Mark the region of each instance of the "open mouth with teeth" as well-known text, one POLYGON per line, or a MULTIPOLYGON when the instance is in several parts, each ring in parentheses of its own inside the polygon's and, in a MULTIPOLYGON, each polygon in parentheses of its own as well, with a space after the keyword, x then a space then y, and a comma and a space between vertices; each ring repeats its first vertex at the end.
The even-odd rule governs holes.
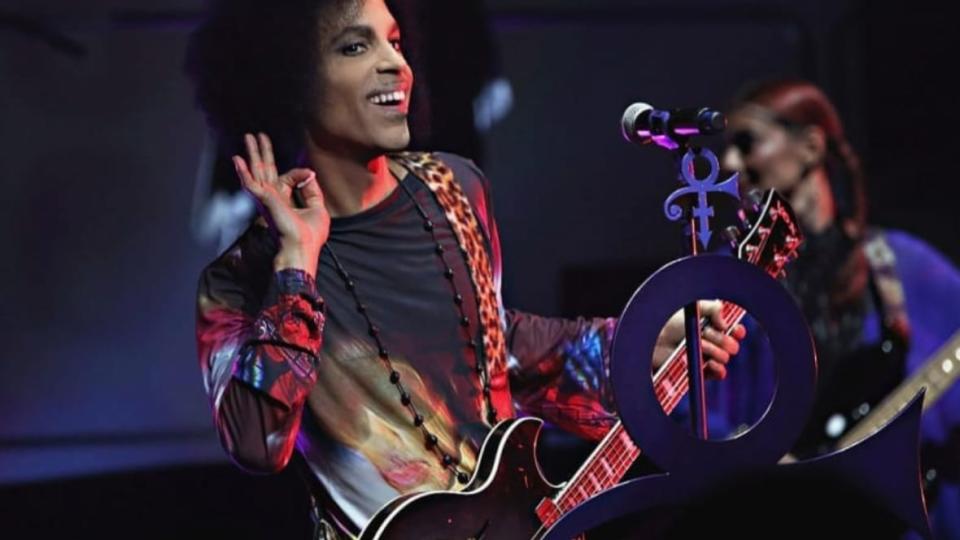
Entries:
POLYGON ((368 99, 372 104, 388 107, 397 107, 404 103, 406 96, 406 92, 402 90, 378 93, 371 95, 368 99))

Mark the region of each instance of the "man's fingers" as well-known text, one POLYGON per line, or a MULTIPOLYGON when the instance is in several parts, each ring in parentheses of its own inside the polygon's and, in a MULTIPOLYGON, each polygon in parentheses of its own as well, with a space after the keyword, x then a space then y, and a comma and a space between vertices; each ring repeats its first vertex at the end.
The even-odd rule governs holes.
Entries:
POLYGON ((277 191, 274 187, 255 178, 251 173, 246 163, 242 157, 234 156, 233 161, 242 185, 258 202, 261 207, 266 209, 273 215, 274 212, 282 210, 282 203, 279 199, 277 191))
POLYGON ((701 311, 701 314, 704 314, 712 316, 715 312, 719 311, 722 306, 722 302, 719 300, 699 300, 699 307, 701 311))
POLYGON ((740 349, 740 345, 739 341, 729 336, 723 335, 723 342, 721 346, 731 357, 739 353, 740 349))
POLYGON ((738 323, 734 328, 731 334, 735 339, 740 340, 744 339, 746 337, 747 331, 744 325, 738 323))
POLYGON ((250 168, 254 176, 257 180, 262 182, 267 179, 265 174, 264 167, 260 152, 259 146, 255 137, 249 133, 244 136, 244 139, 250 161, 250 168))
POLYGON ((711 327, 707 327, 703 333, 703 337, 713 344, 721 348, 731 356, 736 354, 739 352, 740 346, 739 341, 733 337, 730 336, 711 327))
POLYGON ((730 354, 725 350, 709 341, 705 340, 701 342, 701 346, 704 357, 725 364, 729 362, 730 354))
POLYGON ((705 375, 709 378, 720 380, 726 379, 727 374, 727 369, 725 365, 714 361, 706 361, 704 367, 705 375))
POLYGON ((740 341, 734 337, 730 336, 723 332, 716 332, 717 338, 716 344, 723 348, 731 357, 739 352, 740 352, 740 341))
POLYGON ((724 319, 723 314, 723 302, 719 300, 714 300, 710 301, 700 301, 701 314, 709 317, 712 325, 721 331, 725 331, 729 325, 724 319))
POLYGON ((701 346, 704 358, 704 373, 711 378, 721 380, 727 376, 727 369, 726 364, 740 351, 740 341, 746 334, 746 330, 740 323, 732 328, 729 335, 727 334, 730 324, 724 321, 723 312, 724 302, 717 300, 712 301, 701 301, 699 304, 701 315, 707 317, 710 321, 710 325, 703 330, 702 334, 701 346))
POLYGON ((249 192, 259 199, 261 190, 260 187, 251 173, 244 159, 239 156, 233 156, 233 162, 238 176, 242 186, 249 192))
POLYGON ((271 142, 268 136, 262 132, 258 134, 258 139, 261 157, 263 162, 264 172, 266 179, 272 181, 277 179, 278 173, 276 168, 273 150, 271 142))
POLYGON ((316 174, 311 169, 299 168, 287 172, 278 179, 281 185, 284 186, 284 192, 291 195, 295 189, 299 192, 299 198, 306 208, 315 208, 323 206, 323 195, 316 178, 316 174))
POLYGON ((307 208, 325 208, 324 196, 317 180, 315 174, 311 174, 308 178, 296 186, 300 191, 302 201, 307 208))
POLYGON ((279 182, 292 188, 295 188, 302 183, 316 174, 311 169, 303 168, 294 168, 282 175, 278 179, 279 182))

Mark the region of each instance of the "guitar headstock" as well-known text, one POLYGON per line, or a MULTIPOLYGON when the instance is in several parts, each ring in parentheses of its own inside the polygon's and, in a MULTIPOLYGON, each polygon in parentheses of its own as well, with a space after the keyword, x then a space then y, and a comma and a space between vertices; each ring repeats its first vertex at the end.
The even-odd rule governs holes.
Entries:
POLYGON ((748 231, 736 245, 736 254, 738 258, 759 266, 769 275, 775 278, 785 277, 785 266, 797 257, 797 251, 804 238, 792 208, 776 191, 771 189, 759 196, 756 204, 757 214, 753 217, 748 231))

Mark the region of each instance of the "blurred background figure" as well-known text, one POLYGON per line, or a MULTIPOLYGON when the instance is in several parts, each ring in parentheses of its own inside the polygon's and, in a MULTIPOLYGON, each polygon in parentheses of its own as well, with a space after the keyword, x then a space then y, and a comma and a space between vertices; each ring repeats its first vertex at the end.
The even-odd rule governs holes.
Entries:
MULTIPOLYGON (((922 368, 930 356, 960 330, 960 273, 944 255, 918 238, 902 231, 867 225, 866 179, 859 157, 847 139, 837 111, 821 89, 805 80, 772 80, 749 86, 736 97, 729 113, 728 146, 722 156, 723 167, 740 172, 744 188, 775 188, 789 199, 807 237, 798 260, 790 266, 785 284, 799 303, 809 323, 818 351, 819 371, 818 394, 813 413, 792 454, 799 458, 812 457, 837 449, 841 437, 897 387, 907 376, 922 368)), ((928 389, 928 398, 943 391, 940 401, 923 416, 924 468, 929 487, 928 501, 939 499, 932 517, 941 537, 957 529, 960 504, 957 488, 960 455, 960 387, 928 389)), ((740 354, 726 382, 713 386, 712 406, 718 415, 717 430, 743 429, 761 416, 768 403, 757 396, 769 396, 774 375, 772 360, 757 339, 753 347, 740 354)), ((903 198, 910 199, 912 179, 903 180, 903 198)), ((931 366, 943 370, 939 356, 931 366)))

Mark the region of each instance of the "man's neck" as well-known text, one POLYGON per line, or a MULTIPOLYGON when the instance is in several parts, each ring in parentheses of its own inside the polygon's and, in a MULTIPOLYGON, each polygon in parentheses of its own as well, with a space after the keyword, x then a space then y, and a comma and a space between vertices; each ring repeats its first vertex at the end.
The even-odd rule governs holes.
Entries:
POLYGON ((359 213, 375 205, 386 198, 397 186, 397 178, 402 174, 384 153, 372 158, 352 156, 345 153, 329 151, 308 141, 306 152, 307 165, 317 172, 317 178, 324 196, 326 206, 332 217, 345 217, 359 213))

